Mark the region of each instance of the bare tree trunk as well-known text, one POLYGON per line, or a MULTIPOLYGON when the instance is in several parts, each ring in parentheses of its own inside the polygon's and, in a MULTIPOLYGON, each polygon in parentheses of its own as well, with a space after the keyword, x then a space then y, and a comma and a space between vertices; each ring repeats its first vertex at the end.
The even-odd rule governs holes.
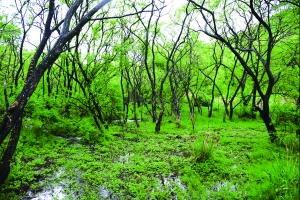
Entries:
POLYGON ((208 116, 209 118, 212 117, 212 113, 214 98, 214 94, 216 82, 216 78, 218 73, 219 66, 216 66, 216 72, 213 80, 213 84, 212 93, 211 91, 212 96, 211 101, 208 108, 208 116))
MULTIPOLYGON (((13 104, 8 108, 6 114, 4 118, 0 124, 0 144, 2 144, 4 140, 11 131, 12 130, 11 138, 4 154, 1 160, 0 167, 0 185, 3 183, 8 174, 10 170, 9 161, 14 153, 17 145, 20 133, 22 122, 23 112, 26 105, 29 99, 32 95, 44 74, 47 69, 51 68, 54 63, 62 52, 64 51, 64 47, 66 43, 72 40, 75 35, 79 34, 84 25, 89 22, 89 21, 94 14, 106 4, 110 1, 108 0, 103 0, 87 13, 77 25, 71 30, 69 30, 70 26, 70 22, 72 17, 83 1, 82 0, 78 0, 74 2, 69 11, 68 11, 64 20, 64 25, 60 36, 57 40, 53 47, 33 71, 31 76, 29 76, 27 81, 25 85, 13 104)), ((49 27, 55 9, 54 0, 50 0, 49 13, 47 22, 49 22, 49 27)), ((40 46, 45 46, 45 44, 40 44, 40 46)), ((47 42, 47 39, 42 41, 47 42)), ((51 30, 52 32, 55 30, 51 30)))
POLYGON ((164 112, 164 103, 162 99, 161 105, 162 107, 159 115, 156 122, 155 131, 156 133, 160 132, 161 124, 164 112))
MULTIPOLYGON (((297 108, 296 111, 296 116, 295 123, 297 127, 296 132, 296 136, 300 137, 298 136, 300 136, 300 132, 299 119, 300 111, 299 113, 300 107, 300 85, 299 87, 299 94, 298 99, 296 103, 297 108)), ((300 69, 300 66, 299 67, 300 69)))
POLYGON ((266 127, 270 137, 270 141, 273 142, 277 139, 275 126, 273 125, 272 120, 270 115, 269 106, 269 99, 266 97, 265 96, 262 100, 263 104, 263 108, 260 108, 257 104, 256 107, 257 109, 260 113, 260 115, 266 127))
POLYGON ((139 123, 137 115, 137 94, 135 88, 133 92, 134 92, 134 99, 133 106, 134 118, 136 126, 139 127, 139 123))

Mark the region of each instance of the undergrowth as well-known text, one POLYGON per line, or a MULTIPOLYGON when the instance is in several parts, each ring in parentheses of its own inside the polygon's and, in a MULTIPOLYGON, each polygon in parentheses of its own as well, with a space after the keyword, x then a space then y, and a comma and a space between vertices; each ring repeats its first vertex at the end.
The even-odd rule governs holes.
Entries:
POLYGON ((0 199, 24 199, 29 195, 28 191, 37 196, 45 191, 63 185, 62 193, 64 197, 56 196, 56 199, 201 199, 299 199, 299 139, 290 133, 279 133, 280 139, 274 144, 270 143, 264 125, 259 121, 237 121, 224 123, 215 116, 210 119, 198 117, 197 126, 191 131, 190 122, 181 120, 181 126, 177 128, 175 123, 168 123, 168 119, 165 120, 160 133, 154 133, 154 125, 150 122, 140 122, 140 128, 136 128, 133 122, 120 126, 111 126, 102 134, 92 127, 92 120, 86 118, 73 130, 77 134, 72 133, 58 136, 42 128, 41 122, 33 119, 25 119, 24 126, 16 153, 12 161, 11 173, 0 191, 0 199))

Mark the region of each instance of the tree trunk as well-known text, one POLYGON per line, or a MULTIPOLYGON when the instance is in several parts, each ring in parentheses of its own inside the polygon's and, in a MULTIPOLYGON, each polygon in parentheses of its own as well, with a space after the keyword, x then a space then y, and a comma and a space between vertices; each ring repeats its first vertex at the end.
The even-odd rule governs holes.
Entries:
MULTIPOLYGON (((299 120, 299 116, 300 112, 299 114, 300 104, 300 85, 299 88, 299 94, 298 99, 296 103, 297 108, 296 111, 296 116, 295 123, 297 128, 296 129, 296 136, 300 137, 298 136, 300 136, 300 131, 299 120)), ((300 69, 300 66, 299 67, 300 69)))
POLYGON ((19 117, 17 118, 10 138, 5 152, 3 155, 0 165, 0 185, 3 184, 7 177, 10 171, 10 160, 11 160, 16 149, 19 138, 21 128, 22 124, 22 118, 23 110, 25 109, 21 109, 17 112, 19 112, 19 117))
MULTIPOLYGON (((164 108, 163 108, 162 109, 157 119, 156 124, 155 131, 156 133, 160 132, 160 129, 163 116, 164 112, 164 108)), ((165 107, 163 105, 162 105, 162 107, 165 107)))
POLYGON ((208 117, 211 118, 212 116, 212 111, 214 98, 213 96, 210 103, 208 106, 208 117))
POLYGON ((139 124, 137 114, 137 93, 135 89, 133 91, 134 94, 133 105, 134 118, 136 126, 139 128, 139 124))
POLYGON ((159 97, 160 98, 161 106, 161 110, 158 117, 156 121, 155 131, 156 133, 160 132, 161 123, 163 118, 165 106, 165 102, 164 102, 162 94, 163 88, 161 85, 161 89, 159 97))
POLYGON ((276 132, 276 130, 274 126, 271 121, 271 118, 267 115, 266 115, 262 116, 262 117, 268 131, 270 137, 270 141, 273 142, 277 139, 276 132))
POLYGON ((157 108, 156 95, 156 91, 152 91, 152 120, 155 124, 157 120, 156 106, 157 108))
POLYGON ((216 66, 216 70, 215 75, 213 80, 213 84, 212 93, 211 92, 212 96, 211 101, 209 106, 208 109, 208 116, 209 118, 212 117, 212 113, 214 98, 214 92, 216 84, 216 80, 218 73, 219 66, 216 66))
POLYGON ((50 67, 47 71, 47 75, 46 79, 47 83, 47 87, 48 91, 46 92, 48 92, 48 96, 50 96, 52 92, 52 89, 50 77, 50 72, 51 68, 50 67))
MULTIPOLYGON (((223 122, 226 123, 226 119, 227 113, 225 109, 223 116, 223 122)), ((226 109, 227 109, 227 108, 226 107, 226 109)))
POLYGON ((229 120, 232 121, 233 115, 233 110, 234 110, 233 106, 233 102, 231 101, 229 101, 229 120))
POLYGON ((262 119, 266 127, 270 137, 270 141, 273 142, 277 139, 275 126, 273 125, 269 110, 269 101, 265 96, 263 100, 263 106, 262 110, 259 106, 256 106, 256 107, 260 113, 262 119))
MULTIPOLYGON (((189 85, 188 84, 186 88, 185 86, 185 91, 188 102, 190 113, 190 118, 192 125, 192 126, 193 131, 195 126, 194 111, 194 105, 191 100, 188 93, 189 90, 188 89, 189 85)), ((190 79, 187 81, 190 82, 190 79)))
MULTIPOLYGON (((2 158, 0 165, 0 184, 2 184, 10 171, 9 166, 9 161, 13 154, 16 148, 19 137, 20 132, 22 123, 22 118, 24 109, 29 99, 32 95, 44 74, 47 69, 51 68, 54 63, 62 52, 64 47, 67 42, 71 41, 73 37, 79 34, 81 30, 89 21, 92 16, 100 9, 110 1, 108 0, 103 0, 87 13, 78 23, 72 30, 69 30, 71 18, 82 3, 82 1, 78 0, 72 5, 72 9, 67 12, 64 22, 64 25, 60 35, 53 47, 33 71, 31 76, 29 76, 27 81, 25 85, 13 104, 7 110, 7 112, 4 118, 0 124, 0 144, 2 144, 4 140, 11 131, 12 129, 12 135, 6 150, 2 158)), ((54 1, 50 1, 50 7, 54 8, 54 1)), ((50 13, 50 14, 54 12, 53 8, 50 13)), ((40 46, 45 44, 40 43, 40 46)))

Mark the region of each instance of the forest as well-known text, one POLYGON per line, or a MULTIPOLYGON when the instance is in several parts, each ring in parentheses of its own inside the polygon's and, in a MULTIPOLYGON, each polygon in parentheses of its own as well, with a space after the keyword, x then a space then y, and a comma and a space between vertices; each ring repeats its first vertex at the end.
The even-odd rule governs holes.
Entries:
POLYGON ((0 0, 0 86, 0 139, 0 200, 17 199, 199 199, 299 199, 300 113, 300 4, 297 0, 126 0, 0 0))

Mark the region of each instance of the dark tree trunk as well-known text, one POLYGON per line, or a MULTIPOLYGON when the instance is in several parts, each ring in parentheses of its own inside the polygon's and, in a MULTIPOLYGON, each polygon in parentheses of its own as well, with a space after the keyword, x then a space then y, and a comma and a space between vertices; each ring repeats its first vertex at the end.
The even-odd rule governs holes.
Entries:
POLYGON ((125 90, 123 82, 123 79, 124 73, 122 69, 121 73, 121 77, 120 81, 122 94, 123 104, 124 119, 124 123, 128 122, 127 121, 128 113, 128 107, 129 97, 128 95, 128 99, 125 95, 125 90))
POLYGON ((136 126, 139 127, 139 123, 137 115, 137 104, 136 100, 134 100, 133 105, 134 118, 136 126))
POLYGON ((0 185, 4 182, 8 175, 10 171, 10 160, 11 160, 16 149, 19 138, 21 128, 22 124, 22 116, 23 110, 20 110, 20 116, 17 120, 14 126, 14 128, 9 141, 8 144, 7 148, 2 158, 0 168, 0 185))
POLYGON ((164 112, 164 106, 162 103, 162 108, 156 122, 155 131, 156 133, 160 132, 161 124, 164 112))
MULTIPOLYGON (((192 125, 192 127, 193 131, 195 126, 194 113, 194 106, 188 94, 188 90, 189 84, 188 87, 185 88, 185 92, 187 97, 189 108, 190 114, 190 118, 192 125)), ((190 78, 188 81, 190 82, 190 78)))
POLYGON ((273 142, 277 139, 275 126, 273 125, 272 120, 270 115, 269 106, 269 101, 266 97, 262 100, 263 104, 263 108, 261 108, 258 106, 256 106, 257 109, 260 113, 260 115, 266 127, 270 137, 270 141, 273 142))
POLYGON ((51 95, 52 91, 51 83, 50 78, 50 73, 51 69, 50 67, 47 71, 47 79, 46 77, 47 82, 48 94, 49 97, 51 95))
POLYGON ((125 97, 124 105, 125 113, 124 123, 126 123, 128 119, 129 113, 129 107, 131 100, 129 85, 129 84, 127 81, 126 83, 127 97, 125 97))
POLYGON ((241 87, 242 91, 247 77, 247 72, 244 70, 241 80, 240 79, 239 84, 234 93, 232 97, 230 98, 229 103, 229 120, 233 121, 232 120, 233 116, 233 112, 235 108, 239 103, 234 106, 233 107, 233 102, 241 87))
POLYGON ((175 119, 179 119, 181 114, 180 111, 180 107, 178 91, 178 83, 176 83, 175 77, 174 70, 172 70, 169 76, 169 80, 171 92, 171 107, 172 113, 175 117, 175 119), (174 80, 175 83, 173 83, 173 78, 174 80))
POLYGON ((223 115, 223 122, 226 122, 226 118, 228 114, 229 116, 228 103, 226 102, 224 102, 224 105, 225 109, 223 115))
MULTIPOLYGON (((213 97, 212 95, 211 101, 208 106, 208 117, 211 118, 212 116, 212 111, 214 99, 214 95, 213 92, 214 94, 214 90, 212 90, 212 93, 213 97)), ((213 87, 214 89, 214 86, 213 87)))
POLYGON ((157 115, 156 111, 157 105, 156 96, 156 92, 154 89, 152 92, 152 119, 153 123, 156 123, 157 119, 157 115))
POLYGON ((231 101, 229 101, 229 120, 231 120, 232 122, 234 108, 233 106, 233 102, 231 101))
POLYGON ((216 84, 216 80, 218 73, 219 66, 216 66, 216 70, 215 75, 213 80, 213 84, 212 93, 211 91, 212 96, 211 101, 208 108, 208 116, 209 118, 212 117, 212 113, 214 98, 214 93, 216 84))
POLYGON ((268 115, 264 114, 263 113, 262 118, 265 124, 268 131, 270 137, 270 141, 273 142, 277 139, 276 132, 276 130, 273 124, 272 125, 271 119, 268 115))
MULTIPOLYGON (((92 115, 96 116, 97 116, 97 117, 103 125, 104 123, 105 125, 105 122, 102 115, 102 111, 100 106, 99 105, 97 101, 96 101, 94 96, 92 96, 93 100, 92 101, 97 112, 96 114, 93 110, 94 114, 92 115)), ((100 131, 103 132, 103 131, 99 123, 97 125, 100 131)), ((108 129, 108 126, 105 126, 106 129, 108 129)))
POLYGON ((4 182, 8 175, 10 171, 10 161, 16 149, 19 138, 21 128, 22 124, 22 117, 24 109, 24 106, 20 105, 18 105, 20 104, 15 102, 12 106, 7 109, 7 113, 5 118, 0 125, 0 143, 2 143, 5 138, 9 133, 11 128, 13 130, 9 140, 6 150, 3 155, 2 158, 0 165, 0 185, 4 182), (12 121, 14 122, 12 125, 12 121))
MULTIPOLYGON (((300 134, 300 129, 299 122, 299 118, 300 112, 299 114, 300 106, 300 85, 299 88, 299 92, 298 90, 299 94, 298 99, 296 103, 297 108, 296 111, 296 116, 295 123, 297 127, 296 130, 296 136, 298 136, 299 138, 300 134)), ((300 69, 300 66, 299 67, 300 69)))
POLYGON ((196 97, 193 91, 189 89, 190 93, 191 92, 194 103, 194 106, 196 106, 199 114, 202 116, 202 112, 201 103, 198 97, 196 97))
MULTIPOLYGON (((28 79, 25 85, 13 104, 7 110, 7 112, 4 118, 0 124, 0 144, 2 144, 4 140, 11 131, 12 130, 11 138, 4 154, 1 161, 0 166, 0 184, 2 184, 7 176, 9 172, 9 161, 12 156, 13 155, 17 145, 20 133, 22 122, 23 112, 26 105, 29 99, 32 95, 44 74, 47 69, 51 68, 54 63, 62 52, 65 45, 68 42, 76 35, 78 35, 85 24, 89 22, 90 18, 100 9, 110 1, 108 0, 104 0, 98 4, 80 20, 73 30, 69 30, 71 18, 82 3, 82 1, 75 1, 73 5, 72 4, 72 9, 68 11, 64 21, 64 26, 59 37, 53 47, 49 52, 32 72, 32 76, 28 76, 28 79)), ((50 0, 49 13, 49 23, 45 24, 50 26, 51 20, 55 9, 54 0, 50 0)), ((40 44, 41 46, 46 44, 40 44)))

